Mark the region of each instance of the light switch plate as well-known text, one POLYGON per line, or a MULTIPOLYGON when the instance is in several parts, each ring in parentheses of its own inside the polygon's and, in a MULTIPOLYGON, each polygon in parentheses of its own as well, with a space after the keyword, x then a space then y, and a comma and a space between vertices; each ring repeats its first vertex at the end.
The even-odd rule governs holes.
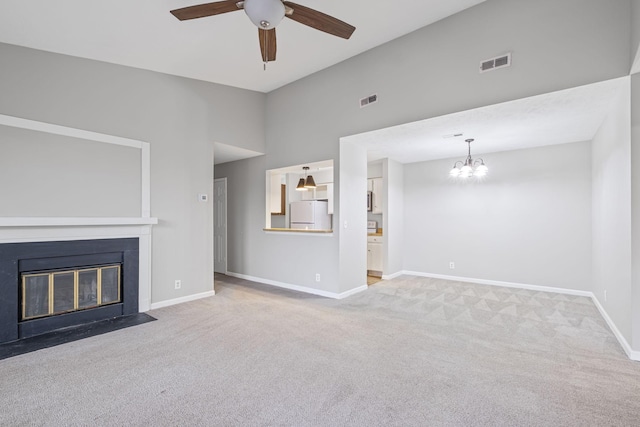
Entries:
POLYGON ((203 193, 199 193, 201 194, 198 194, 198 201, 203 202, 207 202, 208 200, 208 195, 203 193))

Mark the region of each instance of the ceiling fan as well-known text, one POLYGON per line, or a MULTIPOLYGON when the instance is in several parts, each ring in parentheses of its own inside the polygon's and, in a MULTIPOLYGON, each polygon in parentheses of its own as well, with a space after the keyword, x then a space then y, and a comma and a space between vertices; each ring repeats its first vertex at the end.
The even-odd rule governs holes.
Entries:
POLYGON ((257 26, 262 59, 266 67, 266 63, 276 59, 276 33, 275 28, 285 16, 295 21, 313 28, 348 40, 356 28, 342 21, 318 11, 289 1, 279 0, 225 0, 172 10, 171 14, 181 21, 217 15, 243 9, 253 23, 257 26))

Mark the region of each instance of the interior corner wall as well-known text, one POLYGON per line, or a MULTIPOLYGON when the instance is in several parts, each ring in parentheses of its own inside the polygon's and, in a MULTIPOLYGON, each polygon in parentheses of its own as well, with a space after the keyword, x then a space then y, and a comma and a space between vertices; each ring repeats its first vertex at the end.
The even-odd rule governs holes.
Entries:
MULTIPOLYGON (((256 151, 264 152, 264 94, 122 66, 4 44, 0 44, 0 114, 12 116, 149 142, 151 149, 151 215, 160 220, 152 231, 152 304, 213 290, 213 204, 197 202, 197 194, 213 192, 213 140, 256 151), (176 278, 183 282, 180 290, 173 289, 176 278)), ((34 210, 31 216, 40 216, 34 210)))
MULTIPOLYGON (((631 222, 632 254, 631 258, 632 262, 631 300, 632 324, 632 335, 631 346, 634 351, 640 351, 640 169, 636 167, 631 167, 631 222)), ((630 146, 631 150, 631 165, 640 165, 640 74, 635 74, 630 77, 631 92, 631 142, 630 146)))
POLYGON ((383 163, 383 182, 385 206, 383 221, 383 234, 384 262, 383 271, 384 275, 393 275, 403 270, 404 241, 404 198, 403 183, 404 175, 403 164, 391 159, 385 159, 383 163))
POLYGON ((462 182, 453 180, 447 173, 456 159, 437 160, 404 165, 405 237, 404 270, 430 274, 586 291, 591 291, 591 174, 590 163, 591 149, 588 141, 481 155, 489 169, 489 174, 482 182, 472 181, 462 182), (449 269, 449 262, 455 262, 455 269, 449 269))
POLYGON ((602 126, 592 141, 592 173, 593 275, 593 292, 596 297, 626 340, 630 343, 632 334, 631 243, 631 188, 630 81, 627 79, 602 126))

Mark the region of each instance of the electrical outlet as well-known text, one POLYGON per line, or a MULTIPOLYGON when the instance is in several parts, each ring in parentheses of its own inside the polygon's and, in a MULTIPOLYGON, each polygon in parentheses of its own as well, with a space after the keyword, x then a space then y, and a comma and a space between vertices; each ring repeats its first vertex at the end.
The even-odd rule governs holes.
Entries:
POLYGON ((181 280, 175 280, 175 289, 180 289, 181 287, 181 280))
POLYGON ((318 273, 316 273, 315 278, 316 282, 320 282, 321 278, 320 280, 320 274, 318 273))
POLYGON ((449 269, 455 269, 455 262, 451 261, 453 262, 449 262, 449 269))

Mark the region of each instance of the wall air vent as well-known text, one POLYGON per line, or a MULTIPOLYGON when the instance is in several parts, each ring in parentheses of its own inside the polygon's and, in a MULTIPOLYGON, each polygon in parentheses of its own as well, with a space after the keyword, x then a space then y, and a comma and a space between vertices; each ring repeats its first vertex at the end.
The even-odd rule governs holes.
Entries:
POLYGON ((497 57, 481 61, 480 66, 479 72, 482 73, 495 70, 496 69, 511 66, 511 53, 507 53, 506 55, 502 55, 497 57))
POLYGON ((376 94, 374 94, 367 97, 360 99, 360 108, 362 108, 369 105, 377 102, 378 100, 378 95, 376 94))

